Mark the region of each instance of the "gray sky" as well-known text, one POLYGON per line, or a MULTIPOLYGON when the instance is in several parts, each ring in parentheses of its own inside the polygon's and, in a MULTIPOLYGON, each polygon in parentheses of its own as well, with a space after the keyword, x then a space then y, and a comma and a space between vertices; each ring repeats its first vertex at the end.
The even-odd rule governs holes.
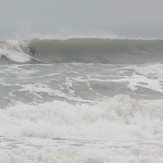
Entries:
POLYGON ((150 23, 163 25, 163 0, 0 0, 0 16, 1 24, 26 24, 30 25, 35 24, 76 24, 95 23, 100 24, 105 23, 110 24, 119 23, 124 24, 139 23, 137 24, 146 23, 150 23))

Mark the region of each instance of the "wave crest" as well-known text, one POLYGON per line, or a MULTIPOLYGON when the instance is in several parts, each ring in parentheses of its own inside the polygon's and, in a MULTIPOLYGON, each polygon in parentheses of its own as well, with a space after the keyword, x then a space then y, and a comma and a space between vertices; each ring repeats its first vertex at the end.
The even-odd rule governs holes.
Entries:
POLYGON ((41 55, 38 57, 45 63, 65 63, 74 62, 95 63, 113 63, 117 64, 144 63, 149 63, 159 62, 163 60, 162 54, 163 50, 163 40, 141 40, 119 39, 97 38, 73 38, 64 40, 58 39, 59 40, 44 39, 40 39, 36 37, 31 40, 23 41, 16 41, 0 42, 0 55, 3 55, 11 60, 15 62, 28 62, 29 58, 24 54, 28 52, 28 46, 35 46, 41 55))

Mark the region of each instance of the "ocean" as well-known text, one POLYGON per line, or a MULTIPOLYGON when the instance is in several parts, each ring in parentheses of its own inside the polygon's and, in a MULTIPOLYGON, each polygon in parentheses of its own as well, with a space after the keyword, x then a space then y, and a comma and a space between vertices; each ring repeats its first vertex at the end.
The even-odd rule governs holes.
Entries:
POLYGON ((20 31, 16 31, 16 28, 5 28, 1 31, 0 50, 0 159, 0 163, 163 163, 163 63, 163 31, 161 28, 151 27, 142 28, 134 27, 115 27, 110 28, 106 26, 94 28, 89 25, 89 29, 83 26, 79 28, 72 29, 71 27, 62 30, 57 26, 55 29, 43 30, 43 26, 39 32, 36 27, 31 33, 31 29, 25 32, 20 31), (40 54, 35 54, 35 57, 41 59, 41 63, 31 59, 26 55, 28 52, 28 47, 35 47, 40 54))

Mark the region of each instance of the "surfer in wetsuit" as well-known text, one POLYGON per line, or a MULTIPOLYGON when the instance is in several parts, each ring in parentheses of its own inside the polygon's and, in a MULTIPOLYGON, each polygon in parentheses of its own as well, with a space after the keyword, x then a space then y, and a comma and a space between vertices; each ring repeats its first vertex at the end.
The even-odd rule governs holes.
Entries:
POLYGON ((36 51, 35 47, 31 48, 33 47, 27 47, 31 50, 29 52, 32 56, 33 54, 33 58, 35 53, 40 54, 36 51))

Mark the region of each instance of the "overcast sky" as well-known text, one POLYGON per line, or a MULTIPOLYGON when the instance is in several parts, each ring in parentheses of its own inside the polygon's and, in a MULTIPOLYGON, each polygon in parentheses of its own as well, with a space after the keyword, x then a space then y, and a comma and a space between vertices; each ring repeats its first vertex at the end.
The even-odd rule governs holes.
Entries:
POLYGON ((118 23, 126 24, 135 23, 148 23, 159 24, 163 25, 163 0, 0 0, 0 17, 1 25, 6 24, 30 24, 28 25, 37 24, 74 24, 95 23, 100 24, 105 23, 109 24, 118 23))

